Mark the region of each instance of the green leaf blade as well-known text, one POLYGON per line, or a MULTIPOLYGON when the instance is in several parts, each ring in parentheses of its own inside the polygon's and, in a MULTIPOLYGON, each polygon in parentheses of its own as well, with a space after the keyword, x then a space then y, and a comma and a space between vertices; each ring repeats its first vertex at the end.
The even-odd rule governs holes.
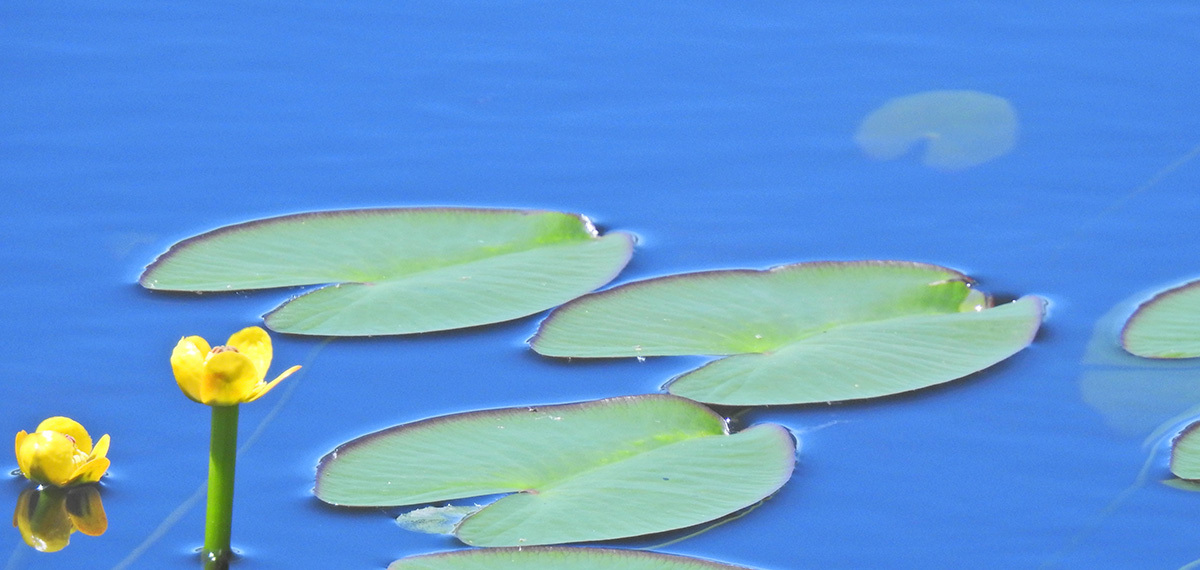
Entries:
POLYGON ((462 521, 455 533, 466 543, 475 546, 543 545, 638 536, 713 520, 757 502, 777 490, 790 477, 794 464, 791 434, 779 425, 758 425, 732 435, 691 439, 598 467, 570 479, 534 492, 512 494, 462 521), (591 520, 585 530, 575 523, 583 516, 591 520), (739 473, 738 477, 722 476, 731 472, 739 473), (522 521, 520 525, 512 525, 513 519, 522 521))
POLYGON ((727 405, 801 404, 864 399, 903 393, 954 380, 996 364, 1026 347, 1032 341, 1042 317, 1042 299, 1030 297, 983 311, 906 317, 833 329, 824 334, 810 337, 768 354, 741 354, 718 360, 677 378, 667 386, 671 393, 699 401, 727 405))
POLYGON ((790 477, 795 461, 795 442, 785 428, 765 424, 729 436, 724 419, 694 401, 668 395, 654 394, 563 405, 470 412, 408 424, 359 438, 344 445, 322 459, 318 469, 316 495, 326 503, 353 506, 393 506, 514 492, 461 521, 455 533, 468 544, 499 546, 548 544, 606 539, 660 532, 707 522, 758 502, 778 489, 790 477))
POLYGON ((1132 354, 1146 358, 1169 359, 1200 357, 1200 281, 1194 281, 1161 292, 1137 308, 1124 327, 1121 334, 1121 342, 1124 349, 1132 354))
POLYGON ((1200 422, 1194 422, 1186 427, 1172 442, 1172 450, 1170 462, 1170 470, 1175 476, 1188 481, 1196 482, 1200 481, 1200 422))
POLYGON ((633 283, 581 297, 554 311, 543 323, 530 345, 540 354, 563 357, 659 356, 688 354, 726 356, 674 380, 668 387, 671 393, 699 401, 725 405, 799 404, 878 397, 909 391, 960 378, 993 365, 1029 345, 1041 324, 1045 302, 1033 296, 993 309, 985 295, 970 289, 970 279, 957 271, 932 265, 891 261, 801 263, 765 271, 719 271, 670 276, 633 283))
POLYGON ((583 297, 551 313, 530 343, 534 350, 546 356, 594 357, 697 355, 722 355, 771 350, 798 338, 823 330, 833 322, 854 322, 903 314, 956 311, 968 295, 970 279, 957 271, 927 264, 887 261, 798 263, 765 270, 729 270, 675 275, 632 283, 583 297))
POLYGON ((404 334, 454 329, 516 319, 548 309, 594 289, 616 277, 632 255, 633 237, 620 231, 600 237, 586 217, 558 212, 453 208, 400 208, 306 213, 226 226, 179 242, 149 265, 139 281, 146 288, 171 291, 227 291, 308 285, 329 285, 291 300, 265 315, 267 326, 279 332, 336 336, 404 334))
POLYGON ((456 551, 410 557, 396 561, 389 565, 388 570, 610 570, 614 569, 629 570, 749 570, 744 567, 680 556, 645 551, 602 548, 557 547, 534 547, 530 548, 496 548, 456 551))
POLYGON ((631 246, 628 235, 618 233, 587 241, 520 252, 425 271, 403 278, 325 287, 302 296, 265 315, 266 324, 273 330, 303 334, 341 336, 352 330, 355 335, 405 334, 455 329, 524 317, 563 303, 594 289, 616 276, 619 267, 599 278, 594 274, 597 267, 612 266, 612 259, 626 259, 631 246))
POLYGON ((398 426, 351 440, 324 457, 319 464, 316 493, 323 501, 344 506, 393 506, 525 490, 589 465, 680 439, 727 433, 723 420, 708 408, 681 398, 660 395, 614 398, 579 404, 498 409, 445 416, 398 426))

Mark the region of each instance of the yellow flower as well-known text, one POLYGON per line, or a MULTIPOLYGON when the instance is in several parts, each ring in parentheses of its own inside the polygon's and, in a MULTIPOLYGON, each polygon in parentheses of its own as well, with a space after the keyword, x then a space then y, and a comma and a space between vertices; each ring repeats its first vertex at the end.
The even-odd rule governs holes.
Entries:
POLYGON ((66 490, 54 488, 39 489, 24 489, 18 497, 13 523, 19 530, 24 540, 28 545, 41 552, 56 552, 66 547, 73 532, 78 531, 90 536, 101 536, 107 529, 107 520, 98 489, 94 486, 84 486, 66 490))
POLYGON ((110 466, 110 460, 105 457, 109 447, 110 437, 106 434, 93 446, 92 440, 81 424, 69 418, 59 416, 47 419, 39 424, 32 435, 22 430, 16 435, 15 446, 16 456, 20 470, 25 477, 40 484, 64 487, 97 482, 110 466))
POLYGON ((212 406, 227 406, 254 401, 266 393, 282 380, 301 367, 297 365, 290 368, 269 383, 264 382, 273 354, 270 337, 262 328, 256 326, 243 329, 231 336, 225 345, 211 348, 206 340, 198 336, 191 336, 181 339, 174 349, 170 360, 177 383, 186 396, 197 402, 212 406))

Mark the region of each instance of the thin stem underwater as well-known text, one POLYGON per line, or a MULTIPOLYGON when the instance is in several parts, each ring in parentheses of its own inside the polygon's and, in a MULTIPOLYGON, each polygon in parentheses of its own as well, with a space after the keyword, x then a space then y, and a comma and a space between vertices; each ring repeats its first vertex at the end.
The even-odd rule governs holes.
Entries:
POLYGON ((226 569, 232 556, 231 543, 231 533, 239 405, 212 406, 212 419, 205 538, 203 556, 206 570, 221 570, 226 569))

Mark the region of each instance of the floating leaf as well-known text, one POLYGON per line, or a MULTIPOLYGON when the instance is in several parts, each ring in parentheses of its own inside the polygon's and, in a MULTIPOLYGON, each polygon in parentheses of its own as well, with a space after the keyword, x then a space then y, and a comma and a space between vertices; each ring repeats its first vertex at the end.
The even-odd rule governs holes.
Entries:
POLYGON ((1140 305, 1126 323, 1121 335, 1122 346, 1130 353, 1141 357, 1170 359, 1200 357, 1200 280, 1189 283, 1160 292, 1151 299, 1140 305))
POLYGON ((696 402, 668 395, 645 395, 553 406, 513 408, 456 414, 398 426, 351 440, 323 458, 318 468, 316 495, 328 503, 351 506, 407 505, 513 492, 463 519, 454 532, 461 541, 478 546, 519 546, 611 539, 661 532, 707 522, 756 503, 776 491, 790 476, 795 462, 795 442, 787 430, 775 424, 758 425, 731 435, 723 418, 696 402))
POLYGON ((336 336, 403 334, 452 329, 505 321, 540 312, 599 287, 615 277, 631 257, 632 236, 618 232, 600 237, 587 217, 549 211, 448 208, 413 208, 330 211, 283 216, 222 227, 177 243, 147 267, 139 282, 149 289, 173 291, 231 291, 334 283, 286 302, 265 316, 267 326, 279 332, 336 336))
POLYGON ((732 405, 792 404, 869 398, 909 391, 959 378, 993 365, 1029 345, 1040 324, 1044 302, 1032 296, 991 309, 984 295, 970 289, 968 277, 944 267, 906 262, 870 261, 806 263, 777 267, 766 271, 732 270, 676 275, 628 284, 580 298, 554 311, 543 323, 531 343, 535 351, 552 357, 608 357, 700 354, 730 355, 677 378, 668 387, 671 393, 704 402, 732 405))
POLYGON ((904 155, 918 142, 927 142, 922 161, 926 165, 941 170, 959 170, 978 165, 1008 153, 1016 143, 1017 121, 1015 111, 1006 99, 986 93, 964 90, 923 92, 891 100, 865 117, 854 139, 868 156, 888 161, 904 155))
POLYGON ((724 564, 698 559, 645 551, 596 548, 559 547, 535 547, 531 548, 500 548, 457 551, 411 557, 394 561, 387 570, 613 570, 749 570, 744 567, 724 564))
POLYGON ((1200 429, 1200 422, 1194 422, 1186 427, 1172 442, 1172 451, 1170 463, 1170 469, 1173 474, 1181 479, 1195 482, 1200 480, 1200 429))

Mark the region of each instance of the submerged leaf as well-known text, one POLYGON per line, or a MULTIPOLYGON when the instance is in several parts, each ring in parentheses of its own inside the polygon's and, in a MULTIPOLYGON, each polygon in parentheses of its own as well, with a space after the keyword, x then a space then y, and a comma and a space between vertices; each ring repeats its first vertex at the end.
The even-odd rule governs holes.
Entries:
POLYGON ((1080 389, 1083 401, 1103 415, 1108 425, 1123 435, 1146 438, 1155 441, 1176 430, 1177 426, 1200 413, 1200 363, 1193 359, 1163 359, 1138 357, 1121 348, 1119 334, 1131 311, 1145 297, 1140 295, 1119 303, 1097 320, 1082 361, 1084 371, 1080 379, 1080 389))
POLYGON ((1193 492, 1200 492, 1200 482, 1193 481, 1176 478, 1169 478, 1162 481, 1163 484, 1170 487, 1184 491, 1193 492))
POLYGON ((908 152, 913 145, 923 141, 927 144, 922 159, 924 165, 943 170, 959 170, 969 168, 1007 154, 1015 146, 1017 130, 1016 113, 1006 99, 986 93, 966 90, 948 90, 923 92, 891 100, 865 117, 856 134, 856 141, 866 154, 876 159, 887 160, 898 158, 908 152))
POLYGON ((466 506, 448 505, 440 507, 425 507, 404 513, 396 518, 396 522, 400 527, 411 531, 432 534, 453 534, 455 527, 460 523, 462 519, 482 509, 480 505, 466 506))
POLYGON ((530 345, 542 355, 565 357, 606 357, 698 354, 728 356, 675 379, 668 387, 671 393, 704 402, 732 405, 794 404, 868 398, 904 392, 952 380, 989 367, 1029 345, 1041 323, 1044 302, 1032 296, 991 309, 985 297, 969 288, 970 279, 955 270, 926 264, 874 261, 803 263, 759 271, 717 271, 670 276, 628 284, 580 298, 554 311, 542 324, 530 345))
POLYGON ((1139 306, 1129 319, 1121 333, 1122 346, 1130 353, 1142 357, 1167 359, 1200 357, 1200 280, 1192 282, 1163 291, 1139 306))
POLYGON ((744 567, 725 564, 693 558, 644 551, 597 548, 557 547, 535 547, 531 548, 497 548, 448 552, 411 557, 394 561, 387 570, 648 570, 749 570, 744 567))
POLYGON ((226 291, 329 284, 291 300, 265 315, 266 326, 280 332, 336 336, 403 334, 453 329, 510 320, 543 311, 606 284, 625 266, 632 252, 632 236, 619 232, 601 236, 584 216, 549 211, 452 208, 409 208, 315 212, 271 218, 223 227, 179 242, 148 266, 139 281, 145 288, 170 291, 226 291))
POLYGON ((513 492, 464 519, 454 531, 461 541, 478 546, 534 545, 610 539, 662 532, 710 521, 758 502, 778 489, 792 474, 796 444, 787 429, 767 423, 730 435, 725 421, 709 409, 690 400, 667 395, 645 395, 554 406, 502 409, 451 415, 403 425, 352 440, 323 458, 318 468, 316 495, 326 503, 352 506, 395 506, 513 492))

